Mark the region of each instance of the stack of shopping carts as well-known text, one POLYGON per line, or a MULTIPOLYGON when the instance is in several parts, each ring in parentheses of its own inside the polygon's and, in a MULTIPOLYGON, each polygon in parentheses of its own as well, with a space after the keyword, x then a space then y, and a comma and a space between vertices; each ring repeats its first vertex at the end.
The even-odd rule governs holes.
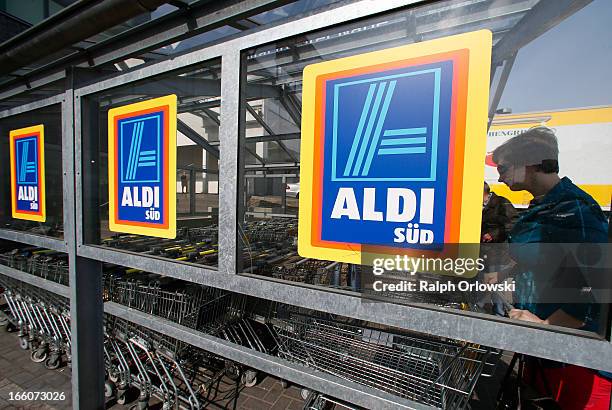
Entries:
POLYGON ((217 226, 211 226, 196 228, 183 228, 178 231, 175 239, 163 239, 157 238, 123 234, 115 235, 102 241, 102 245, 106 246, 139 253, 147 255, 154 255, 185 262, 189 262, 207 265, 215 265, 218 256, 217 245, 218 241, 217 226))
POLYGON ((28 254, 25 250, 17 249, 12 250, 0 253, 0 263, 2 264, 18 270, 25 271, 27 268, 28 254))
POLYGON ((0 264, 2 264, 43 278, 55 282, 68 286, 68 254, 38 247, 23 247, 0 253, 0 264))
POLYGON ((104 277, 107 300, 119 303, 126 306, 182 324, 186 318, 193 320, 202 305, 223 292, 214 288, 204 287, 169 278, 165 278, 155 274, 147 274, 140 272, 118 275, 114 273, 106 273, 104 277))
MULTIPOLYGON (((260 352, 280 357, 287 360, 404 398, 445 409, 460 409, 466 406, 478 379, 496 360, 496 354, 491 349, 469 344, 394 330, 303 308, 298 308, 229 292, 141 273, 139 282, 127 277, 106 280, 110 300, 163 317, 197 330, 260 352), (157 305, 153 302, 156 297, 160 300, 157 305), (170 303, 173 294, 175 301, 170 303)), ((248 368, 243 371, 250 376, 242 378, 242 383, 248 386, 256 383, 257 374, 248 368)), ((167 351, 181 352, 182 346, 168 346, 167 351)), ((237 368, 236 364, 229 366, 225 368, 237 368)), ((146 346, 156 346, 154 341, 146 346)))
POLYGON ((163 408, 178 408, 199 409, 221 400, 236 400, 242 371, 236 364, 175 339, 152 331, 115 317, 105 316, 105 341, 104 345, 105 365, 108 379, 105 384, 105 396, 110 397, 115 396, 119 405, 131 401, 130 388, 137 388, 139 408, 145 408, 152 396, 163 402, 163 408), (221 380, 225 375, 232 376, 237 380, 235 387, 229 391, 220 390, 221 380))
POLYGON ((0 275, 0 285, 4 290, 3 294, 8 307, 8 329, 17 330, 20 342, 20 347, 25 350, 31 349, 31 359, 35 362, 43 363, 49 369, 58 369, 65 359, 70 366, 71 356, 71 335, 70 326, 69 303, 67 299, 58 295, 13 279, 0 275))
MULTIPOLYGON (((137 273, 126 275, 119 275, 115 272, 106 272, 104 282, 106 299, 186 326, 265 353, 272 353, 274 349, 274 340, 267 326, 253 320, 245 314, 247 297, 213 288, 189 283, 152 274, 137 273)), ((251 369, 245 369, 242 373, 242 383, 249 388, 257 383, 257 372, 251 369)))
POLYGON ((351 324, 293 313, 290 317, 272 320, 272 324, 279 344, 279 356, 293 362, 404 398, 445 409, 464 409, 492 350, 464 343, 408 334, 395 333, 389 330, 351 324))

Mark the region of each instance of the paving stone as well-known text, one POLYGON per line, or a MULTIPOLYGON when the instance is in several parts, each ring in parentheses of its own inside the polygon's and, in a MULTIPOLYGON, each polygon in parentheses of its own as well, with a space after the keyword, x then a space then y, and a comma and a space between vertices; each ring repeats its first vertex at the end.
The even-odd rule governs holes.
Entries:
POLYGON ((63 376, 56 373, 55 373, 53 377, 49 380, 50 385, 59 391, 63 391, 70 390, 71 388, 71 380, 63 376))
POLYGON ((25 351, 21 350, 13 350, 3 355, 3 359, 10 361, 10 362, 19 361, 19 359, 23 359, 25 351))
POLYGON ((10 382, 1 387, 0 388, 0 398, 2 398, 8 401, 9 395, 12 391, 14 393, 23 391, 21 387, 12 382, 10 382))
POLYGON ((303 400, 299 401, 295 400, 291 400, 290 404, 287 406, 287 410, 303 410, 304 406, 304 402, 303 400))
POLYGON ((277 399, 278 397, 282 395, 283 391, 283 389, 281 385, 276 383, 264 398, 264 401, 271 403, 274 403, 277 399))
POLYGON ((6 343, 1 346, 0 348, 0 352, 7 353, 13 350, 18 346, 18 342, 17 338, 10 338, 12 339, 7 339, 6 343))
MULTIPOLYGON (((8 394, 5 398, 5 400, 9 402, 9 405, 21 408, 24 408, 31 404, 33 403, 23 400, 19 400, 13 399, 15 400, 9 400, 10 395, 9 397, 8 394)), ((19 389, 17 392, 21 392, 19 389)))
POLYGON ((10 375, 10 380, 14 383, 20 386, 22 386, 30 382, 37 377, 36 375, 26 371, 22 371, 22 372, 16 374, 10 375))
MULTIPOLYGON (((237 401, 236 408, 240 409, 245 408, 244 406, 247 401, 251 399, 251 397, 244 394, 239 394, 237 401)), ((231 399, 226 402, 228 403, 222 403, 224 404, 228 404, 232 403, 231 399)), ((227 406, 228 408, 232 408, 232 406, 227 406)))
POLYGON ((256 386, 267 390, 270 389, 276 383, 281 383, 276 379, 272 377, 268 376, 266 377, 256 386))
POLYGON ((258 399, 251 397, 250 399, 246 401, 242 408, 248 410, 269 410, 270 408, 270 404, 258 399))
POLYGON ((277 399, 273 406, 272 405, 271 410, 285 410, 291 402, 292 401, 291 399, 286 397, 281 396, 277 398, 277 399))
POLYGON ((246 388, 241 392, 247 396, 263 399, 266 397, 269 392, 269 390, 261 388, 258 386, 253 386, 255 387, 246 388))
POLYGON ((51 410, 68 410, 72 408, 71 402, 66 401, 68 402, 57 403, 47 404, 47 408, 51 410))
POLYGON ((22 362, 20 363, 23 369, 24 369, 31 373, 38 374, 47 373, 47 370, 42 363, 35 363, 28 359, 26 362, 22 362))
POLYGON ((285 396, 295 400, 302 401, 303 401, 302 397, 301 396, 301 387, 300 387, 293 385, 283 391, 283 396, 285 396))
MULTIPOLYGON (((46 370, 43 365, 30 361, 30 351, 19 350, 17 333, 7 333, 0 330, 0 364, 9 365, 0 367, 0 401, 0 410, 7 408, 34 408, 39 409, 70 410, 72 401, 71 371, 67 366, 57 371, 46 370), (66 393, 66 400, 42 403, 18 402, 7 402, 8 394, 10 392, 34 391, 61 392, 66 393)), ((236 408, 248 410, 291 409, 301 410, 303 402, 300 396, 300 387, 292 386, 287 389, 283 389, 279 380, 270 376, 265 376, 258 385, 251 388, 240 387, 236 408)), ((233 396, 236 384, 225 376, 219 385, 219 391, 216 397, 211 397, 219 406, 211 405, 207 408, 233 408, 233 396)), ((114 410, 127 410, 130 406, 121 406, 112 401, 107 408, 114 410)))

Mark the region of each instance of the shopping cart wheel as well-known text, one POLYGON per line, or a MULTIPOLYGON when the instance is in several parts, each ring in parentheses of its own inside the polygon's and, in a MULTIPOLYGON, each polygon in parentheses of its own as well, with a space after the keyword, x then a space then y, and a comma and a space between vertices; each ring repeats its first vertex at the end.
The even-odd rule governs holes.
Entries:
POLYGON ((116 383, 117 383, 119 379, 119 375, 117 373, 113 372, 111 372, 108 377, 111 382, 116 383))
POLYGON ((225 373, 227 377, 234 381, 238 379, 240 374, 240 369, 235 364, 230 362, 226 362, 225 365, 225 373))
POLYGON ((145 410, 149 408, 149 406, 148 401, 137 401, 139 402, 135 404, 130 407, 130 410, 145 410))
POLYGON ((44 349, 37 349, 32 351, 31 354, 31 360, 36 363, 41 363, 46 361, 48 357, 48 352, 45 347, 44 349))
POLYGON ((310 390, 306 388, 302 388, 300 394, 303 399, 303 400, 307 400, 311 392, 310 390))
POLYGON ((54 355, 50 357, 45 361, 45 367, 50 370, 54 370, 59 368, 61 364, 61 361, 59 356, 54 355))
POLYGON ((104 390, 104 394, 106 398, 110 398, 114 396, 116 388, 115 384, 111 381, 109 380, 105 382, 104 390))
POLYGON ((138 404, 138 409, 140 410, 144 410, 149 408, 149 405, 148 401, 144 402, 143 401, 139 401, 138 404))
POLYGON ((128 391, 126 390, 121 390, 121 389, 117 391, 117 400, 116 398, 117 403, 121 405, 125 405, 128 401, 129 396, 128 395, 128 391))
POLYGON ((24 350, 28 350, 29 348, 29 342, 27 338, 28 337, 21 337, 19 340, 19 347, 24 350))
POLYGON ((289 387, 289 382, 286 380, 281 379, 280 382, 283 389, 285 389, 289 387))
POLYGON ((149 408, 149 397, 146 393, 141 392, 138 399, 138 402, 130 407, 130 410, 145 410, 149 408))
POLYGON ((6 332, 12 333, 16 331, 17 331, 17 327, 11 323, 9 322, 5 328, 6 332))
POLYGON ((253 370, 246 370, 242 376, 241 380, 245 387, 250 387, 248 388, 255 386, 257 383, 257 372, 253 370))

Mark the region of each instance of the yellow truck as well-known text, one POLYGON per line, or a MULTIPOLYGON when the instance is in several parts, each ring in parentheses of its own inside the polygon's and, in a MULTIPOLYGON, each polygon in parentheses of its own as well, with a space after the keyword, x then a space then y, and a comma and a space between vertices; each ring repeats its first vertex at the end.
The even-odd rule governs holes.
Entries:
POLYGON ((512 192, 503 184, 498 182, 498 174, 491 158, 491 152, 502 143, 534 126, 546 126, 554 130, 558 138, 559 154, 560 176, 566 176, 588 193, 600 204, 603 210, 610 211, 612 192, 612 106, 601 106, 570 109, 553 111, 512 114, 495 114, 489 130, 487 140, 487 157, 485 161, 485 178, 494 192, 507 198, 518 208, 525 208, 533 197, 525 191, 512 192))

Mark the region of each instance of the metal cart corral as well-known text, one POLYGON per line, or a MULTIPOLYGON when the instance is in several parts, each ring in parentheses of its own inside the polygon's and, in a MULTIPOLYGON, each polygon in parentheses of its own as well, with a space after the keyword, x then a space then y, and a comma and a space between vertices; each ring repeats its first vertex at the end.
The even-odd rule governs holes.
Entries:
MULTIPOLYGON (((343 263, 307 260, 296 254, 296 206, 303 198, 261 198, 245 207, 244 193, 259 180, 294 183, 301 163, 287 141, 299 140, 301 70, 328 52, 351 55, 373 44, 393 46, 487 27, 494 31, 490 116, 491 121, 520 50, 591 4, 591 0, 543 1, 479 1, 427 2, 404 0, 313 3, 301 15, 286 11, 293 2, 253 1, 216 3, 214 14, 202 0, 168 13, 160 26, 155 20, 57 62, 19 73, 14 79, 0 84, 0 123, 23 117, 59 123, 52 148, 59 160, 46 166, 58 183, 47 186, 63 198, 63 208, 47 223, 0 228, 0 238, 46 250, 38 255, 20 246, 0 256, 0 272, 11 322, 25 337, 26 344, 77 356, 73 370, 74 408, 96 408, 103 405, 103 357, 116 392, 135 382, 145 394, 186 406, 201 406, 221 371, 236 374, 259 371, 273 374, 330 398, 364 408, 460 408, 466 406, 479 376, 490 372, 501 349, 608 371, 612 370, 612 346, 608 340, 586 332, 529 325, 486 316, 473 307, 473 301, 437 300, 416 297, 396 303, 392 299, 367 303, 359 293, 354 269, 343 263), (176 239, 169 240, 124 234, 101 235, 101 216, 109 207, 102 197, 107 188, 102 180, 106 171, 105 120, 99 110, 173 92, 187 94, 178 108, 218 127, 217 139, 209 141, 183 123, 181 133, 198 140, 206 155, 219 159, 217 169, 206 170, 184 164, 192 174, 207 172, 216 175, 218 188, 218 222, 212 209, 195 216, 195 205, 183 219, 201 217, 207 226, 180 228, 176 239), (257 101, 276 98, 285 116, 281 120, 292 125, 284 132, 265 122, 265 107, 257 101), (277 154, 288 157, 287 163, 277 164, 254 146, 258 143, 273 143, 277 154), (172 55, 167 46, 205 32, 201 42, 172 55), (265 24, 256 24, 257 15, 273 12, 286 16, 265 24), (210 75, 193 88, 186 78, 200 70, 210 75), (131 320, 103 322, 105 308, 131 320), (201 357, 209 371, 202 377, 193 363, 201 357), (273 67, 270 62, 277 53, 284 66, 273 67), (260 136, 245 133, 249 127, 263 129, 260 136), (207 33, 222 27, 231 34, 215 32, 211 41, 207 33), (291 306, 281 313, 275 305, 291 306)), ((190 184, 186 198, 197 194, 190 184)), ((240 383, 253 383, 251 374, 240 383)))

